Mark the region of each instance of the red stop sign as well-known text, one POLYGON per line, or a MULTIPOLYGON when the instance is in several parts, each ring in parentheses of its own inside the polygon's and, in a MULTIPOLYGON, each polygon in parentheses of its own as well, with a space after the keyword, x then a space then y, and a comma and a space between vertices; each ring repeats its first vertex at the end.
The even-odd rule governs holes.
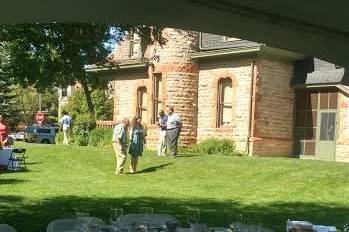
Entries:
POLYGON ((36 121, 38 124, 42 124, 44 120, 44 118, 45 118, 43 113, 41 112, 37 112, 36 116, 35 117, 36 121))

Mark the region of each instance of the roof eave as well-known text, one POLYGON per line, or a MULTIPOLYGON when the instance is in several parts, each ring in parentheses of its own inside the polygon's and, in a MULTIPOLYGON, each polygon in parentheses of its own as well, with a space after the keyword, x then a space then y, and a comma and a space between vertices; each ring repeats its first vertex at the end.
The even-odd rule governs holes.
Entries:
POLYGON ((260 51, 260 45, 256 45, 258 46, 244 47, 233 48, 223 49, 209 50, 205 51, 193 52, 191 53, 191 57, 193 60, 197 60, 213 58, 231 56, 238 56, 256 53, 260 51))

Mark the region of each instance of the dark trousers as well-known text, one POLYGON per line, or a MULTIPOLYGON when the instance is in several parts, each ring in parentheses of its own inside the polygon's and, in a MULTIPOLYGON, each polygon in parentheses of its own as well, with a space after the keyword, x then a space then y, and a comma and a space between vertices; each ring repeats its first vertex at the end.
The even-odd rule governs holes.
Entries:
POLYGON ((172 129, 168 129, 167 132, 167 147, 170 152, 170 154, 174 156, 177 155, 178 141, 180 132, 180 128, 174 128, 172 129))

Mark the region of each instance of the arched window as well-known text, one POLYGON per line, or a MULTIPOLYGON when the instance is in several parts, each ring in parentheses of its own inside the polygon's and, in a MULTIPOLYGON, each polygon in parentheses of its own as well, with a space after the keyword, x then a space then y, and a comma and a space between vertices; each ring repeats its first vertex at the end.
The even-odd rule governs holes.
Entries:
POLYGON ((147 122, 147 92, 146 87, 139 87, 137 91, 137 116, 141 118, 143 122, 147 122))
POLYGON ((151 123, 154 124, 158 122, 158 114, 159 110, 163 109, 163 105, 162 88, 162 74, 160 73, 156 73, 158 74, 154 74, 153 81, 153 112, 151 120, 151 123))
POLYGON ((229 125, 232 121, 233 116, 232 113, 232 97, 233 99, 232 92, 232 80, 229 78, 224 78, 219 80, 218 84, 217 107, 217 125, 218 127, 226 125, 229 125))

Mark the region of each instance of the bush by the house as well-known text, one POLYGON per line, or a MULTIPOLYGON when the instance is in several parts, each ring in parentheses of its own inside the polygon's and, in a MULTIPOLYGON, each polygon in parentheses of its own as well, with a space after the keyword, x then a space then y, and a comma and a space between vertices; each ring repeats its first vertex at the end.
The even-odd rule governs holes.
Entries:
POLYGON ((203 141, 193 146, 191 149, 192 152, 203 154, 214 154, 223 155, 236 156, 240 156, 243 154, 239 152, 236 149, 234 142, 232 140, 226 139, 211 138, 203 141))
POLYGON ((113 128, 96 128, 89 133, 89 145, 92 146, 111 146, 112 144, 112 138, 113 128))
MULTIPOLYGON (((71 133, 70 139, 70 143, 73 144, 80 146, 111 146, 112 144, 112 138, 113 128, 95 128, 94 130, 88 131, 81 130, 77 131, 73 131, 73 133, 71 133)), ((63 142, 63 133, 61 132, 56 135, 56 143, 58 144, 62 144, 63 142)))

